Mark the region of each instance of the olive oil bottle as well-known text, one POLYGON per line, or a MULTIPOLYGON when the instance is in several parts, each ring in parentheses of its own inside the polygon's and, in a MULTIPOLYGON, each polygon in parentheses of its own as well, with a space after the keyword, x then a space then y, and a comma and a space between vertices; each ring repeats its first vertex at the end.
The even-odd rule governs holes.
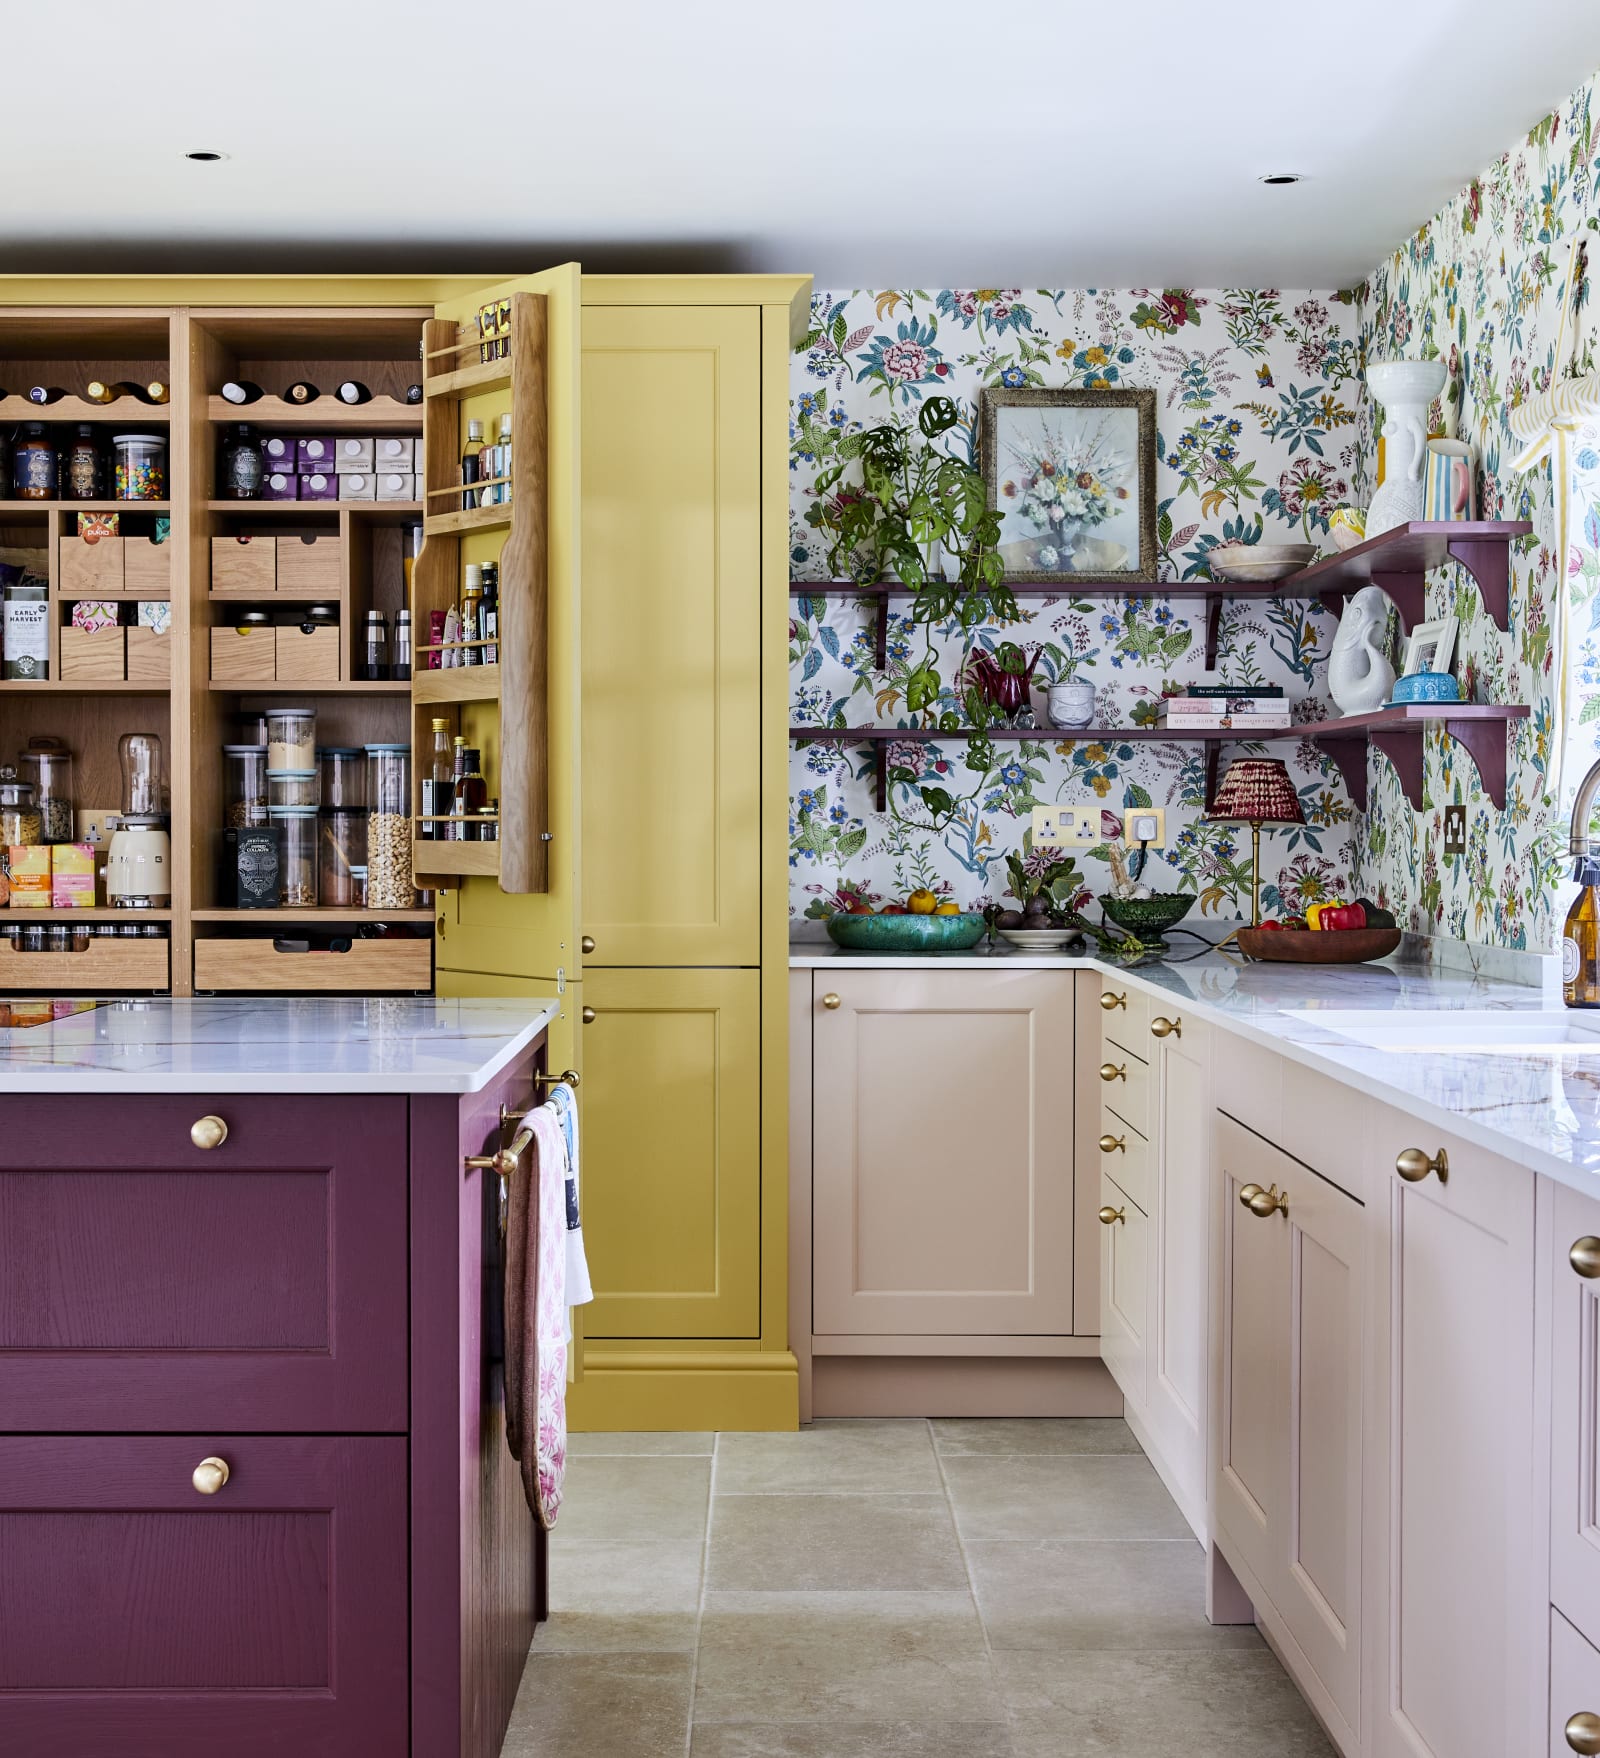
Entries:
POLYGON ((1563 1000, 1569 1008, 1600 1008, 1600 890, 1600 859, 1580 858, 1575 865, 1574 877, 1581 888, 1567 915, 1562 946, 1563 1000))

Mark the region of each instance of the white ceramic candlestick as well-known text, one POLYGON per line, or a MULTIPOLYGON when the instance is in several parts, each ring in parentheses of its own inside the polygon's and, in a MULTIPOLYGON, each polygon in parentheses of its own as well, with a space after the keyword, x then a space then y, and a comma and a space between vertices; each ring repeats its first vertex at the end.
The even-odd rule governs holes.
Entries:
POLYGON ((1423 502, 1423 467, 1428 431, 1429 408, 1445 384, 1446 370, 1442 361, 1396 361, 1370 363, 1365 374, 1371 395, 1384 411, 1385 479, 1374 496, 1366 517, 1365 534, 1369 539, 1406 522, 1421 519, 1423 502))

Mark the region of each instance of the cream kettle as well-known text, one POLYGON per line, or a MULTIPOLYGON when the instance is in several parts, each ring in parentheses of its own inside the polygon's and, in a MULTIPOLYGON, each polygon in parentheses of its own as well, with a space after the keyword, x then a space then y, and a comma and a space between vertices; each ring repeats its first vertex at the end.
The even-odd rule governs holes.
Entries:
POLYGON ((165 817, 157 814, 126 814, 117 819, 101 874, 105 881, 107 901, 111 907, 132 909, 169 907, 171 898, 171 852, 165 817))

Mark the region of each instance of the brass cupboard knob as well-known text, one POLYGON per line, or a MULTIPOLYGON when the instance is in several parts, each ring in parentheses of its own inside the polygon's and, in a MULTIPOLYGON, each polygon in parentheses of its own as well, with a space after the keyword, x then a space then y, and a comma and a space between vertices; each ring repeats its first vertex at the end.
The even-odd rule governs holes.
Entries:
POLYGON ((1579 1276, 1589 1279, 1600 1277, 1600 1239, 1589 1234, 1576 1240, 1569 1251, 1569 1261, 1573 1269, 1579 1276))
POLYGON ((581 1009, 580 1015, 581 1021, 584 1025, 592 1024, 596 1017, 595 1009, 591 1006, 584 1005, 581 1009))
POLYGON ((1254 1215, 1260 1218, 1266 1218, 1279 1211, 1287 1218, 1288 1212, 1287 1192, 1279 1193, 1274 1182, 1266 1191, 1255 1185, 1247 1185, 1240 1190, 1240 1202, 1254 1215))
POLYGON ((1100 997, 1100 1004, 1104 1010, 1110 1011, 1126 1007, 1127 998, 1126 993, 1118 994, 1106 990, 1100 997))
POLYGON ((1099 1139, 1099 1146, 1102 1153, 1108 1154, 1114 1151, 1121 1151, 1126 1152, 1126 1137, 1117 1137, 1108 1133, 1102 1135, 1099 1139))
POLYGON ((1150 1028, 1151 1034, 1160 1040, 1171 1036, 1182 1037, 1181 1019, 1170 1020, 1162 1016, 1157 1016, 1151 1020, 1150 1028))
POLYGON ((591 936, 583 935, 580 941, 581 952, 586 955, 592 955, 595 951, 595 941, 591 936))
POLYGON ((1565 1740, 1573 1752, 1580 1754, 1600 1754, 1600 1716, 1590 1712, 1578 1712, 1567 1721, 1564 1728, 1565 1740))
POLYGON ((1101 1223, 1108 1226, 1118 1223, 1126 1224, 1126 1216, 1125 1209, 1106 1206, 1099 1208, 1098 1217, 1101 1223))
POLYGON ((1432 1158, 1419 1148, 1408 1148, 1397 1155, 1395 1166, 1398 1175, 1407 1182, 1417 1183, 1425 1179, 1430 1172, 1436 1172, 1441 1185, 1447 1183, 1449 1166, 1447 1152, 1442 1147, 1432 1158))
POLYGON ((831 1011, 838 1010, 841 1005, 841 997, 836 993, 829 992, 822 997, 822 1004, 824 1008, 831 1011))
POLYGON ((201 1461, 192 1474, 192 1485, 198 1493, 209 1496, 217 1494, 228 1482, 231 1470, 224 1459, 213 1456, 201 1461))
POLYGON ((196 1121, 191 1128, 191 1140, 196 1147, 203 1150, 215 1149, 224 1143, 228 1134, 227 1123, 217 1115, 207 1115, 196 1121))
POLYGON ((1118 1079, 1127 1080, 1127 1070, 1126 1065, 1117 1066, 1108 1062, 1101 1065, 1099 1072, 1101 1080, 1108 1083, 1118 1079))

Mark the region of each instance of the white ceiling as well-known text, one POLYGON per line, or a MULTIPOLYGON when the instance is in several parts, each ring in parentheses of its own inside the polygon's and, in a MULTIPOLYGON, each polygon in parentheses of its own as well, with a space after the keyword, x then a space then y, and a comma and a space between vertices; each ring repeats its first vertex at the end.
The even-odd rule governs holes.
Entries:
POLYGON ((0 187, 0 270, 357 269, 516 271, 574 255, 591 267, 812 271, 823 286, 1346 285, 1359 277, 1600 65, 1598 0, 1057 0, 1030 7, 979 0, 566 0, 562 1, 270 0, 247 7, 202 0, 76 0, 70 5, 0 4, 6 148, 0 187), (1295 188, 1262 188, 1261 173, 1303 172, 1295 188), (222 165, 186 162, 195 147, 228 152, 222 165))

